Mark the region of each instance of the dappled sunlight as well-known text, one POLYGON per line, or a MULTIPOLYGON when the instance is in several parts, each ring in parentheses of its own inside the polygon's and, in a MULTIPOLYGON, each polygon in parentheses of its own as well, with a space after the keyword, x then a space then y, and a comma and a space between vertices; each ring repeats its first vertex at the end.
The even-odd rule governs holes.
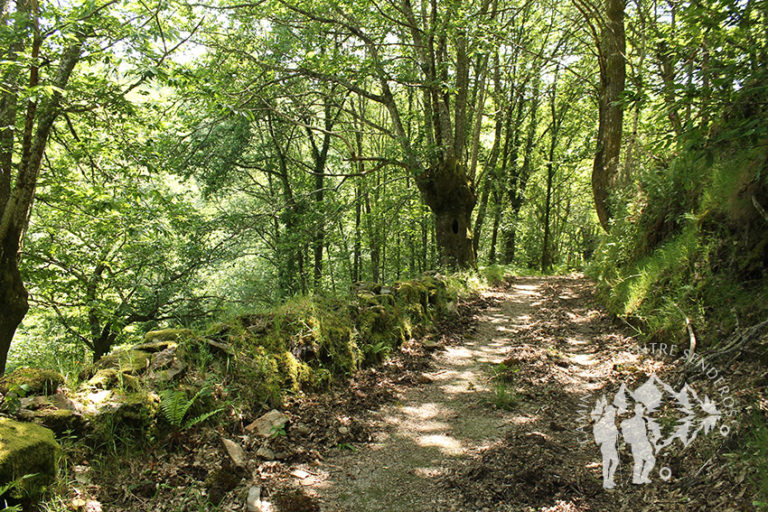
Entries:
POLYGON ((419 446, 426 447, 433 447, 437 448, 444 454, 453 456, 462 454, 464 449, 461 441, 445 434, 436 434, 432 435, 424 435, 416 437, 416 441, 419 446))

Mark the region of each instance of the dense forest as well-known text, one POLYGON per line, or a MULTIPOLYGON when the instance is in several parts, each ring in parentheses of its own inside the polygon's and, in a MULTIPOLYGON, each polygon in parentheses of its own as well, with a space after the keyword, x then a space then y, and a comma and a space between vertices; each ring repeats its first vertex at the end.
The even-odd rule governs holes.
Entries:
MULTIPOLYGON (((255 1, 121 0, 56 1, 0 0, 0 375, 29 367, 58 372, 72 390, 88 380, 115 348, 163 338, 151 333, 208 333, 214 352, 235 319, 270 318, 261 332, 255 319, 240 329, 238 341, 260 345, 249 357, 264 357, 283 376, 264 384, 253 400, 275 407, 286 389, 312 389, 386 358, 423 323, 438 324, 429 309, 455 313, 457 296, 482 283, 499 284, 505 275, 563 275, 581 271, 596 282, 598 301, 642 342, 676 343, 728 357, 764 355, 768 316, 768 2, 761 0, 259 0, 255 1), (358 345, 338 348, 330 315, 364 292, 369 301, 346 317, 358 345), (281 329, 311 309, 303 328, 318 331, 316 348, 282 346, 281 329), (381 298, 393 288, 396 316, 381 298), (384 330, 398 330, 392 341, 384 341, 384 330)), ((12 413, 21 390, 1 384, 3 414, 12 413)))

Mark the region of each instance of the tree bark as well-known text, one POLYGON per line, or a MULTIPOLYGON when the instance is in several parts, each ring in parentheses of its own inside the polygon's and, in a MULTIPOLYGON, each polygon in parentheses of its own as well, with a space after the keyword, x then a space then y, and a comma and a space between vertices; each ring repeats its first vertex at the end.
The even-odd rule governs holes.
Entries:
POLYGON ((18 268, 18 262, 16 256, 17 251, 11 246, 6 246, 3 257, 0 261, 0 315, 0 376, 4 373, 9 349, 17 328, 20 324, 28 311, 28 294, 26 290, 18 268))
POLYGON ((472 239, 471 222, 471 214, 477 199, 474 188, 463 166, 454 159, 443 161, 433 168, 428 170, 417 177, 417 185, 426 203, 435 215, 435 231, 437 245, 439 249, 439 261, 441 265, 451 268, 476 268, 476 256, 472 239))
MULTIPOLYGON (((59 111, 59 103, 70 76, 80 57, 80 53, 85 36, 78 33, 74 43, 63 49, 57 72, 52 84, 58 89, 48 98, 42 101, 39 109, 35 102, 30 101, 26 110, 25 129, 22 139, 20 160, 15 182, 11 191, 6 193, 6 173, 4 169, 2 181, 3 204, 0 213, 0 376, 4 373, 9 349, 15 332, 28 310, 27 293, 18 269, 19 255, 23 237, 28 225, 30 211, 34 197, 41 165, 50 131, 59 111)), ((38 77, 36 65, 30 67, 30 86, 38 86, 38 77)), ((4 139, 2 143, 3 150, 13 153, 14 145, 11 139, 4 139)), ((4 154, 0 161, 9 162, 4 154)), ((40 44, 35 35, 34 45, 40 44)), ((37 55, 34 47, 32 55, 37 55)))
POLYGON ((597 145, 592 174, 592 187, 596 211, 601 225, 606 232, 609 230, 611 215, 609 203, 609 193, 619 167, 623 122, 623 106, 620 102, 625 86, 626 73, 624 16, 625 0, 607 0, 605 22, 602 27, 599 48, 600 71, 599 118, 597 145))

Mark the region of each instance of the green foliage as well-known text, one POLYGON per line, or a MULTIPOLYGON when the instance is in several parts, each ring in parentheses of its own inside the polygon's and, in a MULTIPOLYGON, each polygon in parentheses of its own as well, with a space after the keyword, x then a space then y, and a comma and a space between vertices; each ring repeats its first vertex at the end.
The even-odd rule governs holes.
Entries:
POLYGON ((190 399, 185 391, 168 389, 160 392, 160 409, 164 418, 175 431, 181 431, 189 429, 203 422, 224 410, 221 408, 209 411, 192 418, 188 418, 188 413, 197 400, 210 392, 206 387, 198 390, 190 399))
POLYGON ((492 385, 492 394, 491 403, 499 409, 512 411, 517 407, 520 401, 520 396, 516 391, 510 388, 509 384, 503 381, 495 381, 492 385))
POLYGON ((502 285, 506 282, 506 278, 512 275, 512 273, 508 267, 503 265, 494 264, 480 269, 484 279, 488 285, 494 287, 502 285))
POLYGON ((489 402, 499 409, 508 410, 513 410, 519 405, 520 399, 519 393, 513 389, 515 378, 514 378, 519 368, 507 365, 506 361, 490 367, 491 374, 490 381, 492 394, 489 402))
POLYGON ((687 154, 674 161, 666 172, 653 168, 643 180, 643 194, 630 204, 624 215, 616 219, 610 237, 600 246, 589 272, 600 281, 600 293, 611 311, 632 321, 648 339, 687 341, 686 318, 694 325, 700 342, 714 344, 739 324, 750 325, 766 313, 765 265, 768 248, 763 235, 766 231, 764 221, 752 204, 751 195, 762 187, 754 163, 765 158, 764 149, 733 155, 727 149, 726 154, 712 162, 687 154))
POLYGON ((750 433, 743 449, 743 459, 748 467, 752 468, 755 471, 750 475, 749 480, 753 487, 755 499, 753 501, 753 505, 759 510, 768 510, 768 425, 764 416, 755 413, 753 417, 753 424, 750 429, 750 433))

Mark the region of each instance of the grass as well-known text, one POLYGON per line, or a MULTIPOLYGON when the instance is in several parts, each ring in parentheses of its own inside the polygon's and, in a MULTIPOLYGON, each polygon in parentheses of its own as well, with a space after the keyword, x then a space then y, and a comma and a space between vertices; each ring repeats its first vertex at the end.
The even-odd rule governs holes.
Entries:
POLYGON ((755 470, 750 476, 750 482, 753 488, 754 494, 753 506, 760 510, 768 510, 768 427, 764 416, 755 413, 753 420, 753 426, 750 430, 751 434, 747 440, 743 449, 743 460, 748 461, 748 466, 755 470))
POLYGON ((514 382, 514 375, 518 372, 518 368, 509 366, 503 362, 490 367, 491 378, 490 376, 492 394, 489 402, 498 409, 511 411, 517 407, 520 401, 520 394, 511 386, 514 382))

